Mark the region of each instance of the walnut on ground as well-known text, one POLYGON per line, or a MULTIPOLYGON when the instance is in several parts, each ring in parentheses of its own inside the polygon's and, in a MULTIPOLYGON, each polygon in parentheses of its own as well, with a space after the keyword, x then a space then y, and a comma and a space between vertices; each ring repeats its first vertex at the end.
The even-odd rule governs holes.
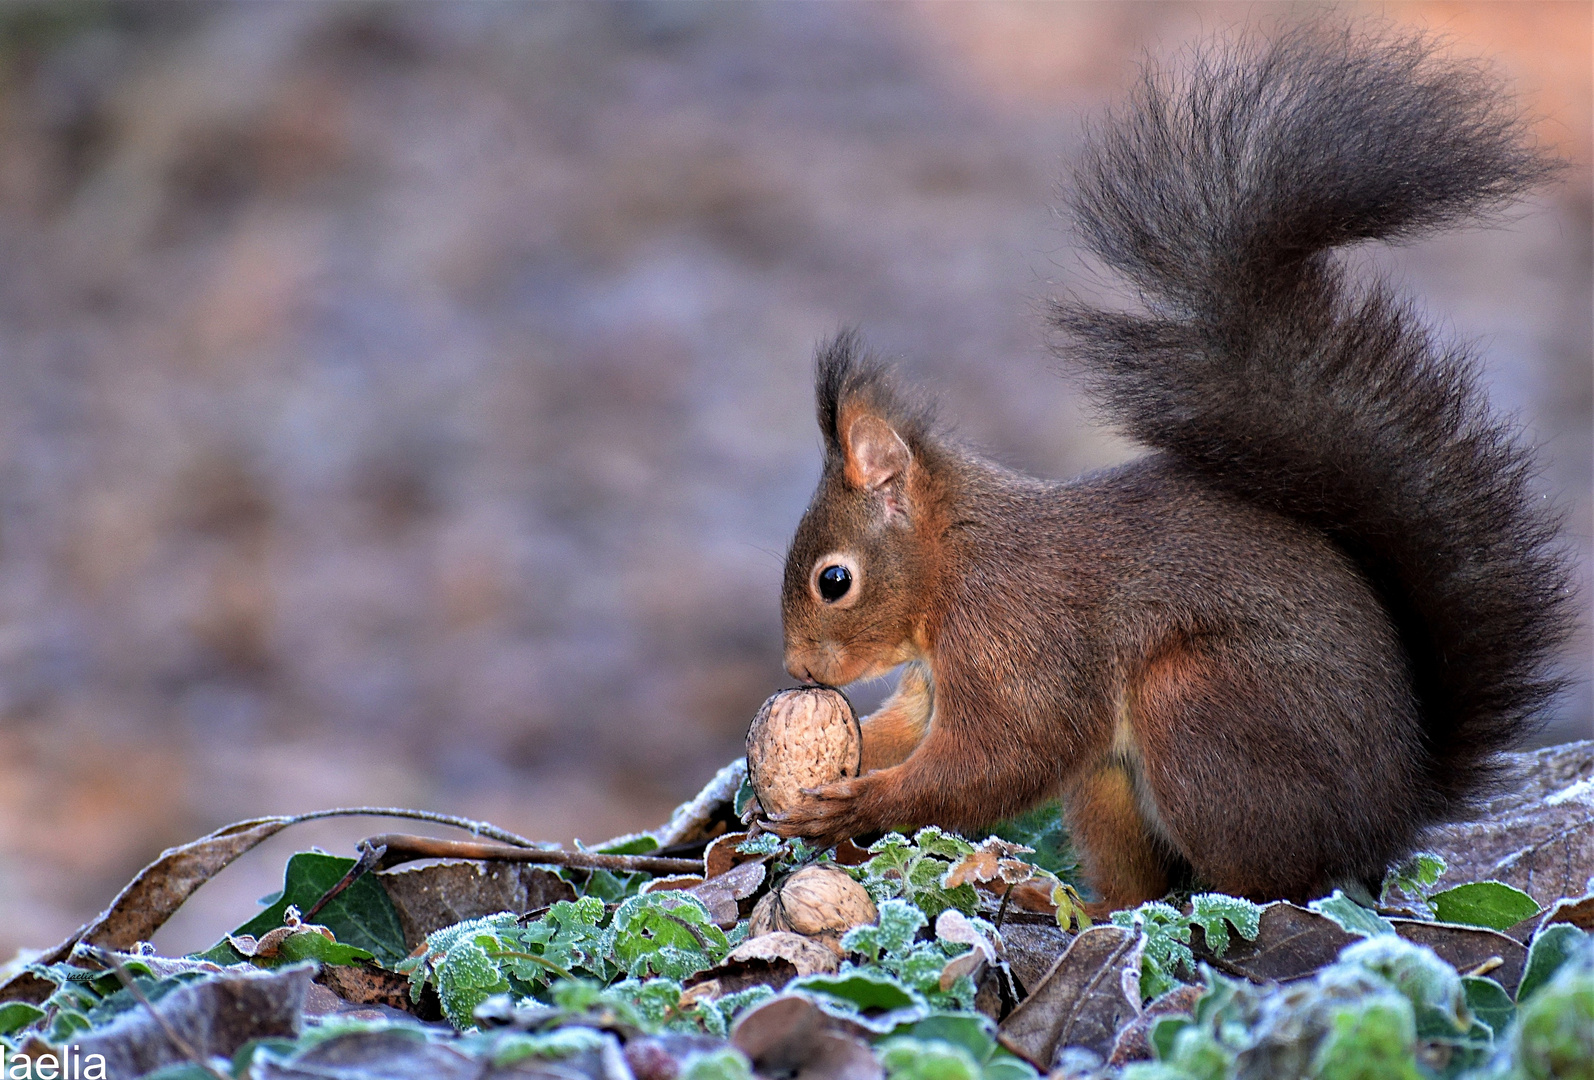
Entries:
POLYGON ((839 955, 842 951, 839 940, 852 927, 876 922, 878 912, 867 890, 841 869, 829 866, 808 866, 777 883, 755 906, 749 921, 749 938, 777 931, 789 931, 823 944, 839 955))

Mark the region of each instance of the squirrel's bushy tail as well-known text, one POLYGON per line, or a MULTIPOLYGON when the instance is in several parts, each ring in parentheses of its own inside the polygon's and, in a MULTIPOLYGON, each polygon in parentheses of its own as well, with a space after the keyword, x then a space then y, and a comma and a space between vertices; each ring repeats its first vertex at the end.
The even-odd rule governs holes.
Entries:
POLYGON ((1430 41, 1317 24, 1264 43, 1201 52, 1183 81, 1150 71, 1127 111, 1096 131, 1077 178, 1075 209, 1089 247, 1138 288, 1146 311, 1120 314, 1066 301, 1053 310, 1065 357, 1083 367, 1091 394, 1126 433, 1181 460, 1212 483, 1322 529, 1360 564, 1384 599, 1405 644, 1432 754, 1431 822, 1464 813, 1497 777, 1493 754, 1520 738, 1558 684, 1548 669, 1569 625, 1569 571, 1555 541, 1556 517, 1533 491, 1531 453, 1512 427, 1489 410, 1466 351, 1441 342, 1382 282, 1353 289, 1330 249, 1365 239, 1405 240, 1497 207, 1555 170, 1530 144, 1516 110, 1480 67, 1443 58, 1430 41))

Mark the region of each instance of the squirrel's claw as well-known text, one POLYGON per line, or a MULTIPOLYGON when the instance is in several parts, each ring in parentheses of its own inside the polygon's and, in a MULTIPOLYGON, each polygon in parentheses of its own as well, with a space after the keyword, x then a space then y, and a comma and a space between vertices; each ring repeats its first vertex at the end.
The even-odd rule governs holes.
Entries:
POLYGON ((868 831, 873 827, 864 815, 860 797, 865 786, 860 779, 845 780, 802 790, 805 800, 783 812, 769 817, 770 829, 785 838, 800 837, 822 848, 827 848, 853 836, 868 831))

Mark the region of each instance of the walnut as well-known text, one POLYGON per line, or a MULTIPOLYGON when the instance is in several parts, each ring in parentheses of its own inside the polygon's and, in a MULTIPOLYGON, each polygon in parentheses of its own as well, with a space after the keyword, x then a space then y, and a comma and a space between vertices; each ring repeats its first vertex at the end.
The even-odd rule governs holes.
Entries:
POLYGON ((756 905, 750 917, 749 938, 778 931, 791 931, 823 944, 839 955, 843 952, 839 940, 852 927, 876 922, 878 912, 867 890, 841 869, 828 866, 808 866, 777 883, 756 905))
POLYGON ((860 724, 847 698, 841 692, 824 686, 784 690, 767 699, 754 719, 747 735, 747 761, 750 783, 766 816, 783 812, 802 801, 802 790, 860 774, 862 742, 860 724))

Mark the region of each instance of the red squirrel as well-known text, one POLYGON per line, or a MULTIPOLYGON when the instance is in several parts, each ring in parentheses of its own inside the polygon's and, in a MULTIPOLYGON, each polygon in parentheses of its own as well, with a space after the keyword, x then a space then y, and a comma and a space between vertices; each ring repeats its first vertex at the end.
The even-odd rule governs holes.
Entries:
POLYGON ((1108 909, 1154 899, 1177 887, 1206 887, 1249 898, 1304 900, 1338 887, 1365 899, 1429 826, 1463 817, 1502 780, 1498 752, 1520 740, 1559 685, 1550 661, 1569 628, 1570 575, 1553 514, 1532 490, 1533 457, 1518 432, 1488 408, 1468 352, 1438 339, 1384 281, 1354 282, 1333 249, 1365 240, 1407 240, 1496 208, 1553 172, 1506 98, 1479 67, 1445 58, 1428 40, 1321 26, 1198 53, 1183 80, 1152 69, 1125 109, 1093 133, 1074 183, 1073 208, 1087 246, 1136 289, 1138 308, 1106 311, 1070 298, 1051 306, 1060 350, 1106 418, 1151 451, 1122 467, 1061 483, 1014 473, 959 445, 849 332, 819 349, 816 390, 825 468, 785 560, 782 604, 786 668, 801 680, 840 686, 906 665, 894 695, 863 723, 863 775, 817 788, 772 823, 777 832, 829 844, 874 830, 932 824, 972 830, 1058 795, 1088 879, 1108 909))

